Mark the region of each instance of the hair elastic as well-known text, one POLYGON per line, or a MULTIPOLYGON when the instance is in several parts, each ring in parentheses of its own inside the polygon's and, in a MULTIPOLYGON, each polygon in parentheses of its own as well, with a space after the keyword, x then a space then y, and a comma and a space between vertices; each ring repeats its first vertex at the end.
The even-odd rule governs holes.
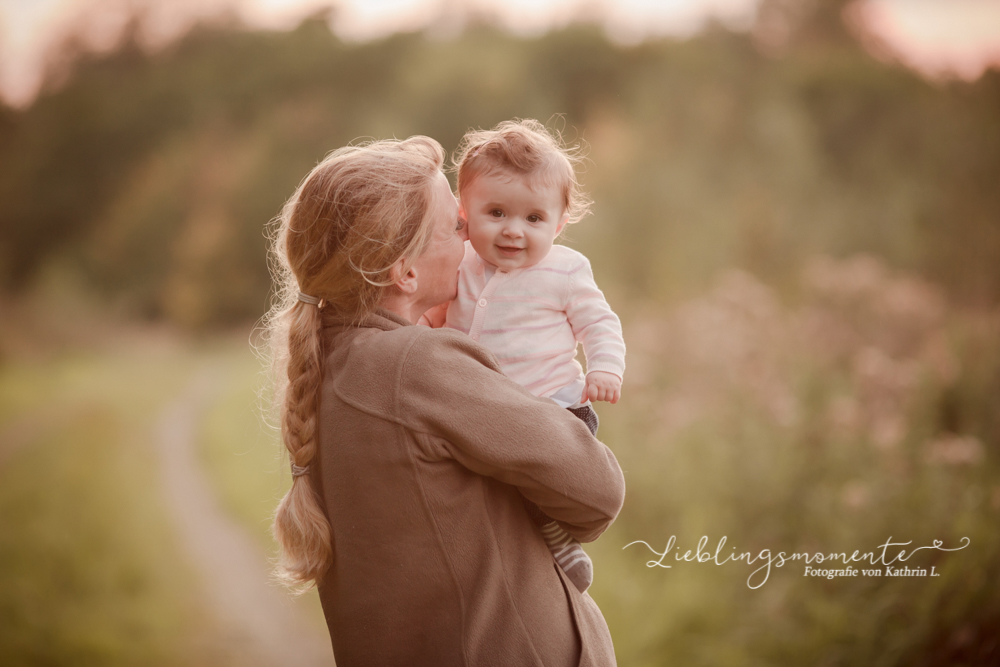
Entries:
POLYGON ((321 298, 305 294, 304 292, 298 291, 297 297, 299 301, 312 305, 321 306, 323 300, 321 298))
POLYGON ((295 477, 299 477, 308 474, 310 470, 310 466, 299 466, 293 463, 291 464, 292 476, 295 477))

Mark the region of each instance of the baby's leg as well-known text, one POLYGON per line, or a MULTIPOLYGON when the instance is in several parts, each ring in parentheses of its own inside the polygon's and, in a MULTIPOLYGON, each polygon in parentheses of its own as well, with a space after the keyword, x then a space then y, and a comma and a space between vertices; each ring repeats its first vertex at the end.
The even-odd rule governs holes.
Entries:
MULTIPOLYGON (((566 575, 581 592, 586 592, 593 580, 593 566, 592 562, 579 543, 554 521, 541 526, 543 537, 553 556, 566 575)), ((598 426, 598 418, 591 406, 587 405, 580 408, 569 408, 570 412, 583 421, 595 436, 598 426)))
POLYGON ((585 424, 595 437, 599 424, 599 420, 597 415, 590 404, 577 408, 567 408, 571 413, 585 423, 585 424))
POLYGON ((593 565, 589 557, 584 551, 580 543, 571 537, 557 522, 553 521, 541 527, 543 538, 557 563, 573 584, 582 592, 586 592, 593 580, 593 565))

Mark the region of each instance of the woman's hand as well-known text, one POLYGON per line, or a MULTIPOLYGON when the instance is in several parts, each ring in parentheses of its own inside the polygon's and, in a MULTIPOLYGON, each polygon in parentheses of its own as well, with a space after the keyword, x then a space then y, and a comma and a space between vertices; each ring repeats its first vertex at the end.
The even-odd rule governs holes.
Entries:
POLYGON ((605 401, 613 404, 617 403, 620 397, 622 380, 615 374, 603 371, 592 371, 586 375, 586 384, 580 401, 605 401))

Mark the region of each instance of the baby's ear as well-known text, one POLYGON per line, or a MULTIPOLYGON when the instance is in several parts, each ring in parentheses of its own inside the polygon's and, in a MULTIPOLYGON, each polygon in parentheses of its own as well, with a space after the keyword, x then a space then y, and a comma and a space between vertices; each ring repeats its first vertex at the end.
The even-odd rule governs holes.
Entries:
POLYGON ((569 215, 567 212, 562 218, 557 227, 556 237, 560 234, 568 222, 569 215))

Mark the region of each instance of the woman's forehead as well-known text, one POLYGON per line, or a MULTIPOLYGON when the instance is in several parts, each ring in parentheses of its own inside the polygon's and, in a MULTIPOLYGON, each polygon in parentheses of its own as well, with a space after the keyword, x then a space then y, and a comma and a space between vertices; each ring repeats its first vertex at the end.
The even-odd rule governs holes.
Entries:
POLYGON ((446 177, 441 171, 436 177, 432 186, 433 193, 432 198, 432 205, 437 208, 446 210, 457 209, 457 202, 454 194, 446 177))

